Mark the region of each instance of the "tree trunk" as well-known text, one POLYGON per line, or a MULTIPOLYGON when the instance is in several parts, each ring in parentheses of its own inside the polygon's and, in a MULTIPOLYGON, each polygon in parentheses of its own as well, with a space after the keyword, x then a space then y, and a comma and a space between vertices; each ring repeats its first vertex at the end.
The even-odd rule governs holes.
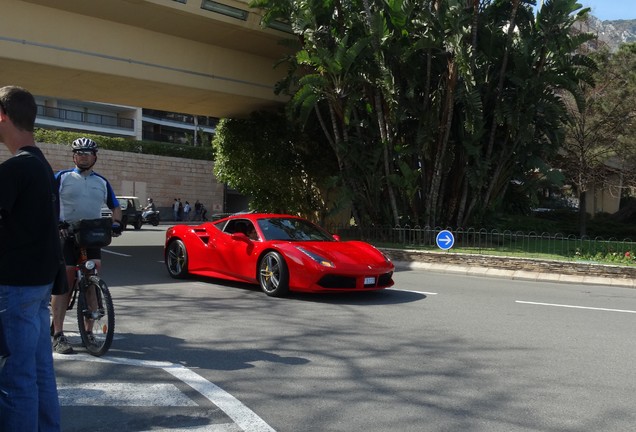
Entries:
POLYGON ((587 235, 586 230, 586 221, 587 217, 586 206, 587 198, 587 194, 584 190, 583 192, 579 191, 579 220, 580 236, 582 237, 587 235))
POLYGON ((393 215, 395 225, 399 225, 399 215, 393 188, 390 182, 391 168, 391 162, 389 152, 389 148, 391 144, 390 138, 387 129, 386 123, 384 120, 384 111, 382 105, 381 97, 378 91, 375 91, 374 101, 376 109, 379 129, 383 147, 384 167, 387 191, 389 195, 390 205, 393 215))
POLYGON ((437 226, 437 212, 441 181, 442 177, 443 163, 448 145, 454 109, 454 92, 457 80, 457 69, 454 62, 451 58, 448 62, 448 78, 447 91, 444 106, 442 127, 438 139, 437 152, 435 158, 429 198, 427 205, 427 225, 432 226, 437 226))

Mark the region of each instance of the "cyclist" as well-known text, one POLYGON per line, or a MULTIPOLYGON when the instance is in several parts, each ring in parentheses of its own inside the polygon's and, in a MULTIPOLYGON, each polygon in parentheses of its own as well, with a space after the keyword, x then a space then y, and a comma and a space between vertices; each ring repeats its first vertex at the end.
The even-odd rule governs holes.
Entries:
MULTIPOLYGON (((113 212, 113 232, 115 236, 121 234, 122 229, 121 224, 122 213, 119 203, 111 186, 106 178, 92 170, 97 160, 98 147, 96 142, 88 138, 78 138, 71 144, 75 168, 59 171, 55 176, 59 190, 60 202, 60 221, 70 223, 76 222, 82 219, 97 219, 101 217, 101 208, 104 203, 113 212)), ((64 294, 52 296, 51 302, 53 318, 53 351, 62 354, 73 354, 73 349, 63 332, 63 326, 71 292, 75 281, 75 266, 79 257, 79 251, 73 239, 67 239, 62 230, 63 251, 66 264, 66 271, 70 290, 64 294)), ((101 248, 87 248, 87 258, 94 261, 98 270, 101 266, 101 248)))

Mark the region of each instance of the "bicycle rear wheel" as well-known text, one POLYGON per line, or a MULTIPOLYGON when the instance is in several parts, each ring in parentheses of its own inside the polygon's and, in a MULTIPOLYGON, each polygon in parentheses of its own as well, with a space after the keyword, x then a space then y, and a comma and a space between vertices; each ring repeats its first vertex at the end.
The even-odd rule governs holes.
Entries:
POLYGON ((78 325, 82 341, 88 352, 95 356, 100 356, 106 353, 112 344, 115 326, 115 317, 112 299, 109 289, 103 280, 96 276, 91 276, 85 279, 86 285, 80 289, 77 306, 77 311, 78 325))

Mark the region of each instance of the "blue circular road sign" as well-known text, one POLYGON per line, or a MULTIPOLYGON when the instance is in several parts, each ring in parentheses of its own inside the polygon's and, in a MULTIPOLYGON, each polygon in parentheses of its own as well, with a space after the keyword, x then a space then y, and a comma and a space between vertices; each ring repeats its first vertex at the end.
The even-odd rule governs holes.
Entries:
POLYGON ((439 248, 443 250, 447 250, 453 247, 454 243, 454 236, 450 231, 446 230, 441 230, 438 234, 436 238, 436 243, 439 248))

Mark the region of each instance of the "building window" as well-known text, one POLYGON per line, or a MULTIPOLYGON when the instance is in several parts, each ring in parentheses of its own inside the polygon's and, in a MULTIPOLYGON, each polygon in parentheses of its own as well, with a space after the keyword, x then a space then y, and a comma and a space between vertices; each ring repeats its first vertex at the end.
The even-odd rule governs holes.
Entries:
POLYGON ((230 6, 217 2, 209 0, 203 0, 201 7, 203 9, 210 11, 241 20, 246 21, 248 16, 249 12, 241 9, 230 6))
POLYGON ((291 26, 289 23, 278 20, 274 20, 266 25, 270 28, 287 33, 292 34, 293 34, 293 31, 291 26))

